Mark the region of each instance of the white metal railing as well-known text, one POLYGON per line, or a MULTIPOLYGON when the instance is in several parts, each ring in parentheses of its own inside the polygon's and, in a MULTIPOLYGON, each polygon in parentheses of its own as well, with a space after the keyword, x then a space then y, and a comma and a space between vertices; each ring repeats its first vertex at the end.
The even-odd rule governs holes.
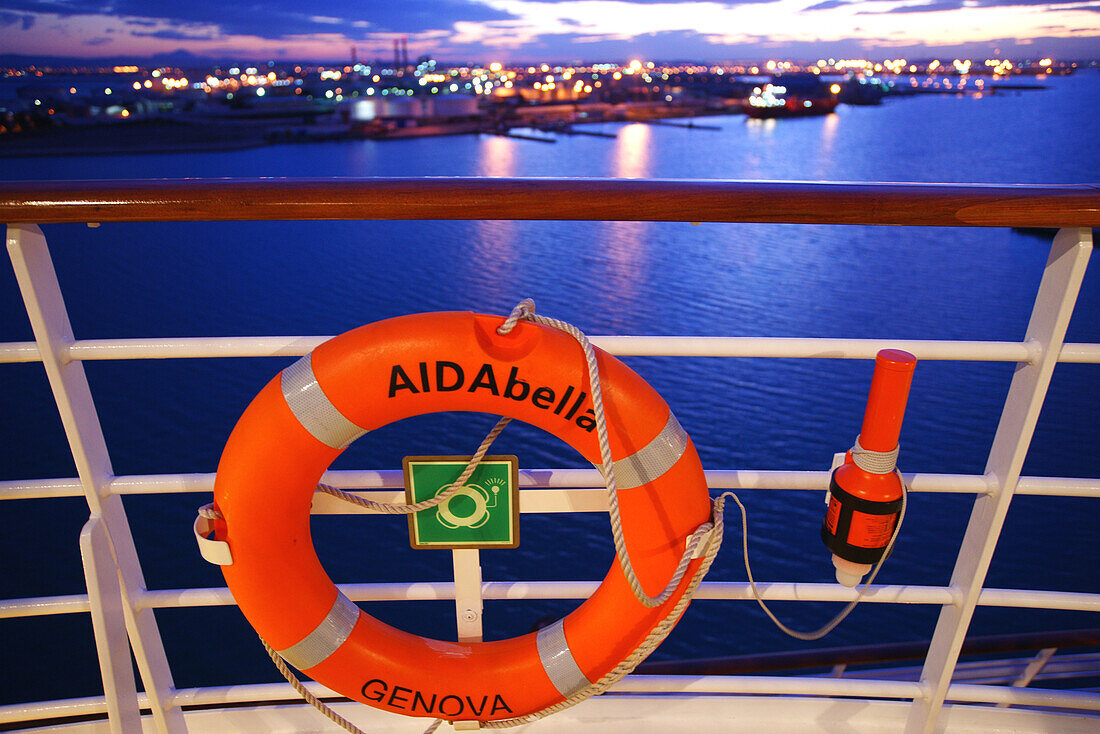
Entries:
MULTIPOLYGON (((1056 362, 1100 363, 1100 345, 1062 343, 1092 247, 1091 230, 1067 227, 1055 237, 1025 339, 1021 342, 895 341, 864 339, 770 339, 713 337, 594 337, 591 341, 616 355, 642 355, 869 359, 884 346, 905 348, 925 360, 1011 361, 1018 364, 983 475, 909 474, 913 492, 974 493, 976 500, 950 584, 943 587, 877 586, 864 596, 868 602, 936 605, 942 611, 918 682, 832 678, 725 676, 630 676, 615 689, 626 692, 723 693, 854 697, 911 700, 906 732, 927 734, 935 730, 945 700, 1100 711, 1100 694, 954 683, 950 682, 975 608, 981 605, 1100 611, 1100 594, 984 588, 985 575, 1013 495, 1100 497, 1100 479, 1020 477, 1020 471, 1056 362)), ((86 496, 92 514, 80 538, 89 594, 1 601, 0 618, 91 612, 106 696, 0 707, 0 723, 108 713, 112 732, 134 731, 141 709, 151 710, 157 731, 184 732, 183 706, 283 700, 291 696, 286 685, 236 686, 176 691, 153 614, 156 608, 228 605, 234 603, 226 588, 147 591, 121 500, 122 495, 212 491, 214 474, 114 475, 82 364, 84 360, 302 355, 326 337, 75 340, 43 235, 34 225, 10 225, 7 245, 37 341, 0 344, 0 362, 42 362, 49 379, 77 467, 78 477, 0 482, 0 499, 86 496), (138 694, 129 659, 132 648, 147 693, 138 694)), ((481 582, 477 551, 454 551, 455 583, 355 584, 340 587, 353 600, 455 599, 460 636, 479 639, 482 599, 587 598, 596 582, 481 582)), ((607 506, 596 470, 543 470, 521 473, 521 490, 521 512, 603 512, 607 506)), ((708 484, 717 489, 825 490, 827 471, 707 471, 708 484)), ((399 471, 333 471, 324 480, 380 501, 398 501, 399 471)), ((766 600, 849 601, 857 592, 833 584, 773 583, 759 585, 766 600)), ((701 586, 698 599, 751 600, 749 584, 711 582, 701 586)), ((363 511, 321 496, 314 512, 326 513, 363 511)))

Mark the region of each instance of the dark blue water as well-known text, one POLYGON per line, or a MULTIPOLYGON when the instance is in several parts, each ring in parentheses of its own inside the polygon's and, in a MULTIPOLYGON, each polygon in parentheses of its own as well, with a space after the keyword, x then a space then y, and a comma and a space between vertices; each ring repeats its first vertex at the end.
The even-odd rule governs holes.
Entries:
MULTIPOLYGON (((692 334, 1021 340, 1050 243, 1039 236, 1002 229, 903 228, 639 223, 488 222, 389 222, 61 225, 45 226, 77 338, 265 334, 331 334, 386 317, 441 308, 507 312, 521 297, 534 297, 541 312, 574 322, 590 334, 692 334)), ((1048 90, 987 96, 898 99, 876 108, 845 107, 827 118, 775 121, 714 118, 721 131, 607 124, 618 138, 562 137, 556 145, 474 136, 389 142, 339 142, 215 153, 0 160, 3 179, 481 175, 1008 183, 1092 183, 1100 170, 1100 73, 1047 80, 1048 90)), ((698 447, 706 468, 817 469, 850 445, 859 428, 871 367, 864 361, 634 358, 626 360, 665 396, 698 447)), ((289 359, 88 362, 87 369, 116 474, 213 471, 229 431, 251 398, 289 359)), ((902 468, 914 472, 982 473, 1013 366, 927 362, 917 368, 902 438, 902 468)), ((1016 498, 989 575, 989 587, 1098 591, 1095 500, 1016 498)), ((83 592, 77 537, 88 511, 83 500, 4 502, 0 598, 83 592)), ((0 693, 3 702, 94 694, 100 687, 87 615, 3 620, 0 664, 22 673, 0 693)), ((157 611, 178 687, 279 679, 237 609, 157 611)), ((72 476, 75 470, 40 365, 0 365, 0 479, 72 476)), ((318 552, 335 581, 447 580, 449 553, 409 550, 403 519, 322 517, 313 520, 318 552)), ((483 552, 484 579, 600 579, 613 558, 604 516, 524 516, 520 550, 483 552)), ((742 491, 749 512, 754 571, 760 580, 829 581, 833 571, 818 536, 823 508, 820 493, 742 491)), ((1098 366, 1060 365, 1024 470, 1027 475, 1100 477, 1098 366)), ((207 496, 125 497, 150 589, 224 585, 219 573, 199 559, 189 532, 195 509, 207 496)), ((966 495, 914 494, 905 528, 879 580, 888 584, 947 584, 972 502, 966 495)), ((664 659, 806 648, 777 631, 752 602, 697 601, 656 656, 664 659)), ((489 416, 444 416, 395 424, 357 442, 335 466, 398 468, 403 454, 470 453, 493 422, 489 416)), ((932 607, 865 604, 818 646, 927 639, 939 611, 932 607)), ((979 609, 974 634, 1096 625, 1085 613, 979 609)), ((583 465, 571 450, 535 430, 510 427, 496 446, 530 468, 583 465)), ((520 634, 541 616, 566 614, 574 602, 486 602, 486 632, 491 639, 520 634)), ((368 604, 369 611, 408 630, 444 637, 454 633, 452 604, 368 604)), ((1094 266, 1087 276, 1068 339, 1100 342, 1100 283, 1094 266)), ((0 341, 32 339, 10 268, 0 271, 0 341)), ((776 604, 780 614, 806 628, 833 615, 833 604, 776 604)), ((735 526, 710 578, 744 581, 735 526)))

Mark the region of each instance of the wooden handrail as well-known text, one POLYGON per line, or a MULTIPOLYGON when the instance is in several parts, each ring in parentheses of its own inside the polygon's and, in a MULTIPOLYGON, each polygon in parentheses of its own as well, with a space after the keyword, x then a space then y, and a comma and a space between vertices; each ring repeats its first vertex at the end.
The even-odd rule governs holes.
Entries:
POLYGON ((1100 185, 994 185, 646 180, 486 178, 378 178, 370 179, 214 179, 50 182, 0 182, 0 222, 58 223, 63 222, 438 219, 687 221, 939 226, 1026 227, 1100 227, 1100 185))
MULTIPOLYGON (((923 659, 927 654, 929 641, 909 642, 865 645, 690 660, 646 661, 639 665, 635 672, 644 675, 747 675, 828 667, 836 665, 883 664, 923 659)), ((1094 648, 1100 645, 1100 628, 1033 633, 1021 633, 967 638, 959 655, 1002 655, 1008 653, 1030 652, 1044 648, 1094 648)))

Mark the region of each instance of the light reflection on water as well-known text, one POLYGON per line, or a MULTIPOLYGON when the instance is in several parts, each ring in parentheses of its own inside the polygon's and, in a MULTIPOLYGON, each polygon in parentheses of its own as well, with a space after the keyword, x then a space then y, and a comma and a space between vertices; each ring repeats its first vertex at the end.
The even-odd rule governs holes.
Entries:
POLYGON ((517 161, 517 141, 497 135, 483 135, 478 138, 480 150, 477 158, 480 164, 478 175, 490 177, 508 177, 515 176, 517 161))
POLYGON ((626 125, 619 130, 615 144, 612 162, 612 175, 619 178, 643 178, 651 175, 652 143, 652 126, 640 123, 626 125))
POLYGON ((591 283, 603 298, 604 302, 616 309, 630 308, 638 298, 644 298, 644 273, 655 265, 651 260, 651 248, 648 235, 653 225, 649 222, 608 221, 599 223, 599 238, 597 245, 601 256, 591 283))
POLYGON ((834 154, 834 146, 841 123, 841 115, 834 113, 823 116, 820 137, 821 144, 819 162, 815 169, 815 179, 820 180, 826 179, 828 175, 828 170, 820 161, 831 160, 834 154))

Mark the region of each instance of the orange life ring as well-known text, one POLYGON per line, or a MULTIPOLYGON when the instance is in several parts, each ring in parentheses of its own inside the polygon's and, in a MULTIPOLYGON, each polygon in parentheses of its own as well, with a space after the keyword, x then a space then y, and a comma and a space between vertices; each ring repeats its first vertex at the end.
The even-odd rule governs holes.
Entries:
MULTIPOLYGON (((270 382, 247 407, 228 440, 215 477, 215 506, 223 518, 214 522, 216 540, 228 543, 233 561, 222 569, 237 604, 257 632, 291 664, 335 691, 366 704, 405 715, 487 721, 526 715, 558 702, 600 678, 631 653, 680 598, 687 581, 659 608, 647 608, 636 600, 617 562, 592 596, 562 620, 537 632, 502 641, 465 643, 426 639, 394 628, 366 614, 338 590, 319 563, 310 537, 310 502, 322 474, 349 443, 366 432, 403 418, 439 411, 472 411, 511 416, 555 434, 595 464, 600 461, 583 352, 575 340, 556 329, 522 321, 507 335, 496 334, 502 318, 470 313, 430 313, 396 318, 360 327, 323 343, 270 382)), ((709 493, 695 448, 657 391, 617 359, 596 349, 627 549, 645 592, 657 596, 671 578, 691 533, 710 518, 709 493)), ((696 558, 688 568, 688 580, 702 561, 696 558)))

